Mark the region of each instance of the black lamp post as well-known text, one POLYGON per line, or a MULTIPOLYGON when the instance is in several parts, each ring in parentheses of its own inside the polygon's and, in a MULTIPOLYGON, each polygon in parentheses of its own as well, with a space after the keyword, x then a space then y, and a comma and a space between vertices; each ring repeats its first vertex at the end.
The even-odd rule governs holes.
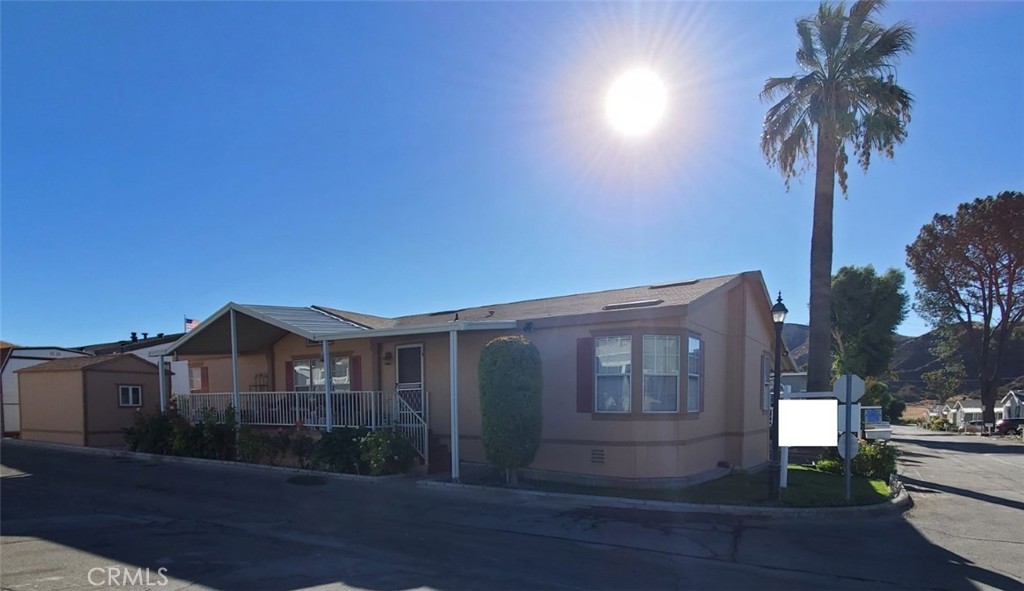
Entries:
POLYGON ((770 494, 772 499, 780 501, 780 470, 779 431, 778 420, 781 383, 782 330, 788 310, 782 302, 780 290, 777 301, 771 309, 776 335, 775 343, 774 372, 773 388, 771 401, 770 452, 770 494))

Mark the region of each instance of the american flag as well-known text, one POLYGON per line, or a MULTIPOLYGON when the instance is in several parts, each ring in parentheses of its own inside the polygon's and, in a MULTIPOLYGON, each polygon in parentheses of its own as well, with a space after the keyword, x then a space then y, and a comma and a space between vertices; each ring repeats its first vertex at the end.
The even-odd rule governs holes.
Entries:
POLYGON ((192 319, 185 316, 185 323, 184 325, 185 329, 185 333, 197 327, 201 322, 197 319, 192 319))

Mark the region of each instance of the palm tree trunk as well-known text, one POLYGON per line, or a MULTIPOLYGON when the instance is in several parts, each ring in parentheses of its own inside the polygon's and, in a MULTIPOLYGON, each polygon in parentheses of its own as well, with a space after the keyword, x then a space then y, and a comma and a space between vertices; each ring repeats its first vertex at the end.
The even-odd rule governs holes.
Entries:
POLYGON ((816 170, 810 265, 810 297, 807 390, 812 391, 830 391, 832 361, 831 346, 831 274, 833 250, 833 207, 837 148, 834 132, 826 122, 818 126, 816 149, 816 170))

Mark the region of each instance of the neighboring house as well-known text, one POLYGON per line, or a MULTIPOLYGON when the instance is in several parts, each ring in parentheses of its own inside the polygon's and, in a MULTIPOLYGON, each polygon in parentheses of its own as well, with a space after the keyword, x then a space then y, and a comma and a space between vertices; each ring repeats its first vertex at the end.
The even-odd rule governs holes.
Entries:
POLYGON ((496 336, 523 335, 539 348, 543 365, 543 428, 540 448, 531 467, 550 477, 581 476, 625 483, 696 476, 722 465, 755 469, 768 459, 768 412, 766 404, 774 339, 770 299, 759 271, 726 276, 392 318, 386 318, 322 307, 306 308, 228 304, 165 350, 189 362, 193 394, 178 397, 179 410, 192 417, 199 408, 225 408, 237 394, 241 422, 249 424, 327 426, 394 424, 407 434, 432 469, 450 469, 457 480, 460 465, 448 466, 452 455, 464 462, 486 462, 482 444, 477 367, 482 348, 496 336), (235 324, 237 371, 232 371, 232 328, 235 324), (329 382, 332 404, 323 392, 329 382), (438 446, 443 437, 449 449, 438 446))
POLYGON ((781 384, 784 388, 788 387, 790 392, 795 395, 796 394, 807 391, 807 372, 783 372, 781 375, 781 384))
POLYGON ((956 402, 951 411, 951 416, 953 417, 952 424, 958 428, 966 426, 969 422, 982 419, 982 405, 980 400, 976 399, 966 399, 956 402))
MULTIPOLYGON (((165 349, 168 343, 172 343, 182 337, 185 333, 166 334, 160 333, 153 337, 146 333, 131 332, 129 339, 120 341, 81 346, 74 348, 96 355, 100 355, 129 352, 145 360, 155 362, 150 355, 152 351, 165 349)), ((187 362, 171 362, 167 367, 172 375, 170 390, 170 394, 188 393, 190 388, 187 362)))
POLYGON ((1024 418, 1024 391, 1017 391, 1010 391, 1000 402, 998 408, 1003 411, 1002 418, 1024 418))
POLYGON ((83 351, 56 347, 21 347, 4 342, 4 346, 0 348, 0 397, 3 411, 0 420, 3 435, 15 435, 21 431, 20 414, 20 406, 21 398, 16 371, 57 359, 83 357, 91 355, 83 351))
POLYGON ((130 354, 106 355, 60 359, 18 370, 17 375, 22 396, 21 413, 22 426, 21 437, 28 440, 90 446, 116 446, 124 444, 122 428, 131 426, 137 411, 153 412, 159 410, 159 371, 157 365, 130 354))

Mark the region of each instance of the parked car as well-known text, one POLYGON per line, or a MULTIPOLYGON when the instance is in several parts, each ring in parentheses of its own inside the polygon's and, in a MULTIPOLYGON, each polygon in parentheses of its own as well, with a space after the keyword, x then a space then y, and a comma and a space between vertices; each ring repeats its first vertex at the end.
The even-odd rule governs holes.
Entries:
POLYGON ((959 428, 959 433, 984 433, 984 420, 971 420, 966 423, 959 428))
POLYGON ((1024 418, 1004 418, 996 422, 993 432, 994 434, 1003 435, 1011 434, 1024 426, 1024 418))

